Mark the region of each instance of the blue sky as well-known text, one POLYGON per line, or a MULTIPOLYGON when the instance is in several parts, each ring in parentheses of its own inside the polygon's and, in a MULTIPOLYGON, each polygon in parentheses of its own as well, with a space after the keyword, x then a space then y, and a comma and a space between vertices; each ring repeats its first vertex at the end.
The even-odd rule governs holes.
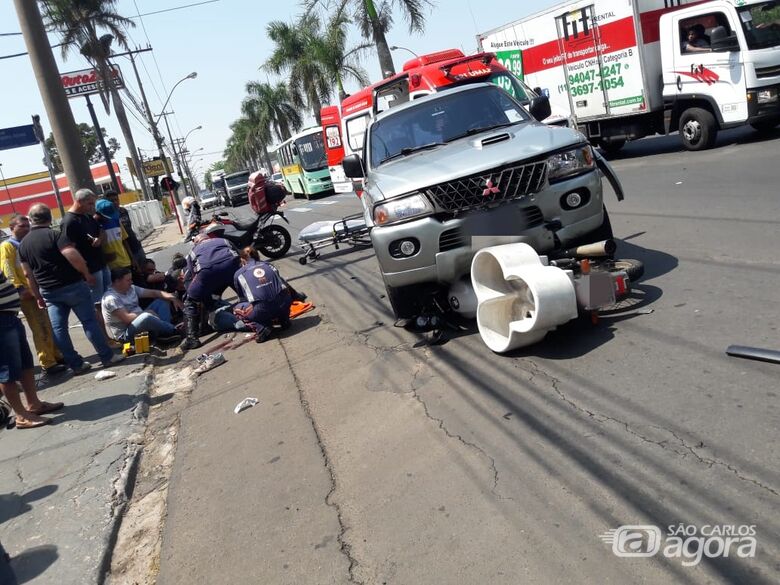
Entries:
MULTIPOLYGON (((249 80, 276 81, 258 69, 273 49, 265 35, 266 24, 273 20, 291 21, 300 10, 299 2, 286 0, 220 0, 209 4, 143 17, 129 32, 132 46, 152 44, 154 59, 149 52, 141 56, 139 70, 152 110, 158 114, 168 92, 177 81, 193 71, 197 71, 197 78, 183 82, 174 93, 168 108, 177 114, 172 119, 174 137, 181 137, 200 124, 204 129, 192 133, 187 142, 191 152, 203 148, 193 159, 193 171, 200 177, 209 164, 220 159, 226 141, 230 134, 229 126, 240 114, 240 104, 245 94, 244 86, 249 80)), ((542 0, 531 5, 507 0, 437 0, 429 15, 425 35, 411 35, 399 14, 387 42, 421 53, 456 47, 468 53, 476 49, 475 35, 557 3, 550 0, 542 0)), ((28 124, 32 113, 40 114, 47 134, 50 129, 28 57, 0 60, 0 78, 3 82, 0 128, 28 124)), ((6 178, 43 170, 40 146, 0 151, 0 162, 6 178)), ((200 0, 118 0, 118 11, 128 17, 193 3, 200 0)), ((0 34, 19 31, 18 21, 11 0, 0 0, 0 34)), ((146 127, 129 115, 136 145, 153 156, 154 143, 146 127)), ((56 48, 55 54, 61 73, 86 68, 87 64, 78 53, 71 53, 65 61, 56 48)), ((25 51, 22 36, 0 36, 0 56, 25 51)), ((124 146, 124 140, 114 119, 106 114, 102 106, 96 106, 101 125, 124 146)), ((70 103, 77 122, 90 122, 84 98, 73 98, 70 103)), ((380 78, 376 55, 368 51, 363 58, 363 65, 373 81, 380 78)), ((139 95, 130 63, 125 57, 117 61, 132 92, 139 95)), ((124 166, 127 149, 123 148, 117 154, 127 185, 131 182, 124 166)), ((394 56, 398 70, 411 55, 399 50, 394 56)), ((360 41, 355 31, 354 42, 360 41)), ((54 35, 51 44, 58 42, 54 35)))

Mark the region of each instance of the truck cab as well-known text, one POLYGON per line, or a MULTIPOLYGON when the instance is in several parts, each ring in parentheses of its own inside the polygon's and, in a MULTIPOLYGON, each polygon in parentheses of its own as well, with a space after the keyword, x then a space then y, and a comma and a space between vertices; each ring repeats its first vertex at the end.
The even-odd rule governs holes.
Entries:
POLYGON ((691 150, 707 149, 714 144, 718 130, 748 123, 760 130, 772 128, 780 123, 780 3, 774 0, 757 2, 716 0, 683 8, 663 15, 660 20, 663 75, 663 95, 666 106, 667 128, 679 128, 684 145, 691 150))

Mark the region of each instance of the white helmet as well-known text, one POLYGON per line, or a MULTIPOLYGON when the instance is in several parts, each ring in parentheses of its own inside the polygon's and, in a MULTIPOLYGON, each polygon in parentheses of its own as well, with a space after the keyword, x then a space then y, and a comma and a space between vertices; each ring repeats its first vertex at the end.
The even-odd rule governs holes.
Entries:
POLYGON ((184 210, 189 210, 192 204, 196 200, 191 196, 186 196, 182 201, 182 206, 184 210))

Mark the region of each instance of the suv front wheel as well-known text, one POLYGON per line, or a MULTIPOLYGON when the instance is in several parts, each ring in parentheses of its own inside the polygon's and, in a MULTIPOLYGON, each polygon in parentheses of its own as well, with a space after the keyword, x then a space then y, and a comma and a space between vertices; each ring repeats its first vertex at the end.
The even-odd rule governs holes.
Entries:
POLYGON ((420 309, 420 287, 412 285, 403 287, 391 287, 385 282, 386 293, 396 319, 410 319, 418 316, 420 309))

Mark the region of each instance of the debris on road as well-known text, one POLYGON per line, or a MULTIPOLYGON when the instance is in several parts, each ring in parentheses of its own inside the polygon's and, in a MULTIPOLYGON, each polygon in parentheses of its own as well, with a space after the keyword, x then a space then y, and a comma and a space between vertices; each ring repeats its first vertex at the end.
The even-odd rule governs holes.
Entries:
POLYGON ((206 372, 226 362, 223 353, 213 353, 211 354, 203 354, 196 359, 199 365, 193 371, 193 376, 197 376, 206 372))
POLYGON ((735 357, 780 364, 780 351, 767 349, 736 345, 730 345, 726 351, 727 355, 735 357))
POLYGON ((95 380, 99 381, 116 377, 116 372, 108 370, 102 370, 95 375, 95 380))
POLYGON ((234 409, 234 413, 238 414, 243 411, 256 405, 260 402, 258 399, 253 397, 248 397, 238 403, 234 409))

